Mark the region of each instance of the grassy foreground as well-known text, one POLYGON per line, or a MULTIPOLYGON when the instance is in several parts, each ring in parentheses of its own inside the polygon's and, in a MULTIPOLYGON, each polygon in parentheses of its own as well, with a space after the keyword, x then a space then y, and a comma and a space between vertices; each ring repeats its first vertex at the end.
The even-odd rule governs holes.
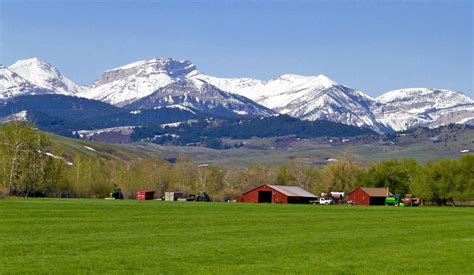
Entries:
POLYGON ((409 208, 296 205, 274 205, 140 201, 112 201, 85 199, 37 199, 31 200, 14 199, 0 201, 0 273, 20 272, 49 273, 121 272, 174 273, 325 273, 429 273, 474 273, 474 208, 429 207, 409 208))

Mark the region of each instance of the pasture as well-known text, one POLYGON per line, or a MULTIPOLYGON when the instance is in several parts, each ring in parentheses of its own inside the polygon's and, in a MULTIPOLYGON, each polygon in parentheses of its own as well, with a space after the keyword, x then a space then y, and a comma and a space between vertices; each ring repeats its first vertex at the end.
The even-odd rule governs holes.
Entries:
POLYGON ((0 199, 0 273, 102 273, 107 272, 130 273, 280 273, 449 273, 473 274, 474 268, 474 207, 427 207, 411 208, 301 205, 279 205, 145 201, 111 201, 88 199, 0 199))

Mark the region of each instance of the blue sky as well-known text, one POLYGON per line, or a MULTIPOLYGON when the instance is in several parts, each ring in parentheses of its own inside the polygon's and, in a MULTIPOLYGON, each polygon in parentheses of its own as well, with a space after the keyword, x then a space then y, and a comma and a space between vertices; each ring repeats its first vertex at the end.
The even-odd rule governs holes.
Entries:
POLYGON ((169 57, 192 60, 203 73, 223 77, 250 77, 267 80, 285 73, 312 75, 324 74, 336 81, 375 96, 389 90, 407 87, 431 87, 458 90, 473 97, 473 4, 468 1, 209 1, 43 1, 0 0, 1 47, 0 63, 8 66, 18 59, 39 57, 55 65, 64 75, 81 84, 89 84, 105 70, 139 60, 157 57, 169 57))

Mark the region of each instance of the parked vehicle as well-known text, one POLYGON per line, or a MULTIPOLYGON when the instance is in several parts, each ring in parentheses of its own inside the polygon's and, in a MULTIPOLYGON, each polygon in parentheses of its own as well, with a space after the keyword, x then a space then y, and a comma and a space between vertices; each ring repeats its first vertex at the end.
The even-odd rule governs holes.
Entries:
POLYGON ((328 203, 325 202, 327 201, 321 202, 319 198, 318 200, 321 205, 322 204, 340 204, 345 202, 346 200, 346 193, 344 192, 338 192, 333 191, 329 192, 322 192, 320 198, 331 199, 332 201, 328 203))
POLYGON ((196 195, 194 194, 188 194, 184 192, 165 192, 163 197, 160 199, 167 201, 195 201, 196 199, 196 195))
POLYGON ((403 205, 400 206, 419 206, 421 201, 419 197, 418 199, 415 195, 409 194, 407 194, 404 199, 400 200, 403 205))
POLYGON ((323 205, 327 205, 334 204, 334 202, 333 198, 329 197, 321 197, 319 200, 319 204, 323 205))
POLYGON ((124 199, 124 196, 121 190, 121 189, 116 187, 116 189, 115 187, 111 193, 110 192, 110 197, 114 199, 124 199))
POLYGON ((199 201, 210 202, 211 200, 210 196, 205 192, 201 192, 197 195, 196 200, 197 201, 199 201))
POLYGON ((390 205, 399 206, 400 203, 402 198, 402 194, 397 194, 394 196, 387 196, 385 199, 385 205, 390 205))
POLYGON ((394 196, 387 196, 385 200, 385 205, 404 206, 419 206, 421 201, 418 197, 417 199, 416 196, 411 194, 407 194, 404 196, 401 194, 397 194, 394 196))
POLYGON ((329 195, 333 200, 335 205, 336 204, 337 204, 345 202, 346 198, 346 193, 344 192, 330 192, 329 195))
POLYGON ((319 197, 316 197, 316 199, 308 201, 310 202, 308 203, 315 204, 319 204, 319 197))

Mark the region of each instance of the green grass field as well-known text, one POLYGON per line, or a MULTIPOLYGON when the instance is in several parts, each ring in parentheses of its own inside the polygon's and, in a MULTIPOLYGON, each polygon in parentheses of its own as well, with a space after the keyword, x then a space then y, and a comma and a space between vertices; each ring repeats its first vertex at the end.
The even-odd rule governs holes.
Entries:
POLYGON ((133 272, 144 273, 313 273, 441 273, 472 274, 474 270, 474 208, 463 207, 424 207, 414 208, 296 205, 274 205, 145 201, 111 201, 87 199, 8 199, 0 201, 0 273, 22 272, 35 273, 99 273, 110 272, 129 273, 133 272))

